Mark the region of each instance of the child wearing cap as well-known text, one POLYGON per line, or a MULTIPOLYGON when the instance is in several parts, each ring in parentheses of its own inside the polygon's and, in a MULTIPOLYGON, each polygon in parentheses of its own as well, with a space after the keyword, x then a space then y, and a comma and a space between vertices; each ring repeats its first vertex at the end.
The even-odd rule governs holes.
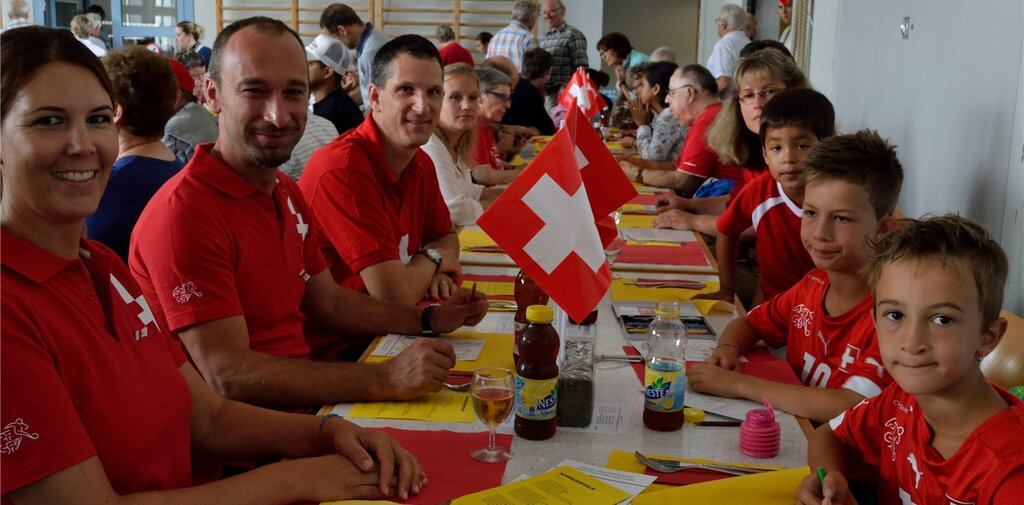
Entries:
POLYGON ((879 504, 1017 504, 1024 495, 1024 452, 1018 447, 1024 435, 1024 402, 985 379, 979 361, 996 347, 1008 327, 1006 319, 998 317, 1009 264, 1003 250, 981 226, 954 214, 911 221, 879 242, 870 267, 874 319, 883 363, 896 381, 878 396, 865 400, 818 428, 810 438, 808 457, 811 468, 823 468, 826 474, 821 485, 816 474, 805 479, 796 493, 798 504, 841 503, 847 498, 846 460, 859 460, 869 465, 876 478, 879 504))
POLYGON ((807 181, 804 195, 800 237, 815 266, 796 285, 729 324, 707 364, 696 364, 688 368, 688 379, 695 390, 728 397, 742 397, 757 401, 767 398, 776 408, 823 423, 866 397, 876 396, 890 381, 882 366, 871 316, 871 295, 865 270, 871 250, 870 243, 891 225, 904 173, 892 146, 873 131, 863 130, 853 134, 832 137, 815 144, 802 165, 807 181), (748 376, 732 371, 738 359, 760 339, 773 348, 785 348, 785 357, 803 385, 791 385, 748 376))
POLYGON ((313 101, 312 110, 314 114, 332 122, 339 133, 344 133, 360 125, 364 119, 359 107, 343 87, 342 82, 352 61, 351 53, 342 43, 330 36, 319 34, 306 48, 308 66, 310 91, 313 101))

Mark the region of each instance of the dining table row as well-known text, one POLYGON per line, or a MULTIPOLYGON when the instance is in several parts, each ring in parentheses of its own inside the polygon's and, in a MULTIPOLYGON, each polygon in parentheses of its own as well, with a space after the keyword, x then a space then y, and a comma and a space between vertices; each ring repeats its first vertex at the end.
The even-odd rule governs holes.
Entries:
MULTIPOLYGON (((748 400, 714 397, 685 388, 685 422, 679 431, 658 431, 645 427, 645 358, 649 325, 657 302, 675 302, 686 330, 685 361, 702 361, 709 356, 727 325, 745 309, 738 303, 692 299, 696 294, 718 290, 717 266, 702 238, 692 232, 652 229, 657 188, 637 187, 639 195, 615 214, 620 236, 606 252, 614 274, 608 291, 595 310, 596 320, 577 325, 552 300, 553 316, 551 326, 559 336, 558 425, 553 436, 545 440, 530 440, 515 434, 513 413, 497 424, 493 441, 498 451, 509 454, 505 461, 483 462, 478 454, 489 445, 489 430, 477 415, 494 406, 485 389, 496 385, 493 369, 515 372, 513 354, 518 266, 479 227, 460 229, 463 269, 460 284, 487 294, 490 310, 480 323, 441 337, 452 344, 458 359, 442 390, 412 401, 326 405, 320 414, 335 413, 366 427, 379 427, 397 439, 419 459, 430 482, 406 504, 556 503, 663 503, 713 499, 718 503, 792 503, 796 486, 806 474, 808 421, 748 400), (777 454, 758 458, 740 448, 740 439, 751 426, 753 414, 769 413, 777 427, 777 454)), ((749 354, 740 365, 744 372, 775 380, 798 381, 789 366, 763 348, 749 354)), ((400 353, 413 339, 425 337, 388 335, 375 339, 361 360, 378 363, 400 353)))

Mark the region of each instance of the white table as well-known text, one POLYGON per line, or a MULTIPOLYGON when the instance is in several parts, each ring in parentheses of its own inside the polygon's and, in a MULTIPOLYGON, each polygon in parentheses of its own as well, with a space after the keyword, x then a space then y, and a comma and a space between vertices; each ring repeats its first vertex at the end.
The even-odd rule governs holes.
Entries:
MULTIPOLYGON (((566 458, 604 467, 612 449, 694 458, 785 467, 797 467, 806 465, 807 439, 796 418, 784 412, 779 418, 782 434, 782 450, 776 458, 760 459, 744 456, 738 449, 739 427, 703 427, 687 424, 680 431, 665 433, 647 429, 642 425, 643 388, 630 364, 622 362, 600 362, 595 365, 595 405, 623 406, 625 429, 621 434, 600 434, 572 428, 559 428, 553 438, 545 441, 530 441, 513 436, 512 447, 513 458, 508 462, 503 479, 503 484, 524 474, 535 475, 547 471, 566 458)), ((595 354, 622 355, 625 341, 611 308, 610 295, 606 295, 599 308, 595 354)), ((479 432, 481 447, 486 443, 485 427, 480 423, 447 423, 377 419, 354 419, 357 424, 370 427, 385 426, 410 430, 447 430, 459 432, 479 432)), ((712 313, 705 317, 720 336, 729 321, 736 317, 735 313, 712 313)), ((475 266, 463 268, 467 273, 515 275, 517 269, 475 266)), ((693 274, 649 274, 656 277, 717 281, 717 277, 693 274)), ((498 318, 511 318, 513 313, 492 313, 487 314, 488 321, 498 318)), ((344 415, 348 412, 350 405, 337 405, 333 411, 344 415)), ((506 423, 498 433, 513 433, 511 426, 506 423)))

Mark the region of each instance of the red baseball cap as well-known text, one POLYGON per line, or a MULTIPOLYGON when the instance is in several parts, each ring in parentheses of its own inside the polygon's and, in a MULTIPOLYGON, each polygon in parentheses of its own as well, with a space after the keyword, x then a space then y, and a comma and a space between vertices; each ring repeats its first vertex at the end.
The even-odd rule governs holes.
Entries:
POLYGON ((194 87, 195 83, 191 75, 186 67, 174 58, 169 58, 168 60, 177 79, 179 89, 194 95, 194 87))

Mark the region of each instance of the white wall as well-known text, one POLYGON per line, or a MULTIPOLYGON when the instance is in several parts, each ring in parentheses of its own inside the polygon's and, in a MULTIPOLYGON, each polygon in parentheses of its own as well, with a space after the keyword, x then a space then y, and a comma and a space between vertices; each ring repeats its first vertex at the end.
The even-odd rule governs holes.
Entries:
MULTIPOLYGON (((603 33, 620 32, 626 35, 635 49, 643 53, 650 55, 653 50, 661 46, 671 47, 677 56, 677 62, 687 64, 696 62, 697 50, 699 0, 646 0, 639 4, 634 0, 604 0, 604 20, 603 33)), ((605 72, 611 72, 610 68, 604 67, 605 72)))
POLYGON ((829 6, 830 2, 816 2, 811 61, 812 82, 827 93, 835 104, 839 129, 847 132, 870 126, 898 145, 898 153, 906 172, 900 205, 912 218, 928 213, 955 212, 985 224, 1009 251, 1012 281, 1005 306, 1017 313, 1024 313, 1024 294, 1021 280, 1024 255, 1021 244, 1024 233, 1021 148, 1022 72, 1024 68, 1024 4, 1018 0, 991 0, 983 9, 972 3, 905 0, 897 4, 884 0, 866 0, 829 6), (910 16, 914 27, 908 40, 901 40, 898 27, 904 16, 910 16))
MULTIPOLYGON (((604 15, 602 6, 605 0, 561 0, 566 7, 566 22, 583 32, 587 40, 587 49, 590 68, 600 68, 601 61, 600 56, 596 49, 596 44, 602 35, 602 31, 604 15)), ((548 29, 541 18, 538 27, 538 34, 544 34, 548 29)))

